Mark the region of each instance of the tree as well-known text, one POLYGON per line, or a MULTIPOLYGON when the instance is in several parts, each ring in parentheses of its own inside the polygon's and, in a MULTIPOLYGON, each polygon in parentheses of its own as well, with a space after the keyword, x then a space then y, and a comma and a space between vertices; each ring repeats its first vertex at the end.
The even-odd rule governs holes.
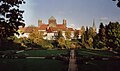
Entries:
POLYGON ((70 40, 66 40, 65 43, 66 48, 70 48, 71 44, 71 41, 70 40))
POLYGON ((0 33, 0 37, 5 38, 10 36, 17 32, 18 28, 20 25, 24 25, 23 21, 24 22, 25 21, 21 18, 23 18, 22 15, 24 11, 20 10, 19 9, 20 4, 26 3, 23 1, 25 0, 0 0, 0 4, 1 2, 0 7, 0 16, 1 14, 0 21, 0 31, 1 29, 0 33))
POLYGON ((41 43, 43 40, 43 32, 39 32, 37 28, 35 27, 33 27, 33 32, 29 34, 29 39, 31 39, 34 43, 38 44, 42 44, 41 43))
POLYGON ((79 30, 75 30, 74 33, 74 38, 77 39, 79 38, 79 30))
POLYGON ((100 23, 99 29, 99 33, 94 37, 93 42, 93 47, 96 48, 102 48, 106 47, 106 31, 105 33, 106 28, 104 27, 103 23, 100 23))
POLYGON ((81 36, 85 31, 85 27, 83 25, 81 28, 81 36))
POLYGON ((117 7, 120 7, 120 0, 114 0, 112 1, 117 1, 117 7))
POLYGON ((59 44, 59 47, 64 48, 65 46, 65 39, 62 37, 61 37, 57 40, 59 44))
POLYGON ((89 34, 88 31, 89 33, 88 29, 89 30, 87 26, 86 25, 86 30, 84 34, 84 39, 85 43, 87 43, 89 38, 89 34))
POLYGON ((100 23, 100 27, 98 35, 99 35, 99 39, 101 42, 102 44, 103 42, 103 47, 107 46, 106 45, 106 39, 107 41, 106 36, 106 30, 103 24, 104 23, 100 23))
POLYGON ((111 21, 106 27, 106 32, 107 44, 106 42, 107 46, 108 47, 113 48, 115 50, 120 49, 120 24, 117 22, 113 23, 115 22, 112 23, 111 21))
POLYGON ((58 36, 57 37, 58 39, 62 37, 63 37, 62 32, 63 31, 58 31, 58 36))
POLYGON ((71 39, 71 33, 68 29, 65 33, 66 39, 71 39))
POLYGON ((18 26, 22 25, 22 26, 26 25, 22 22, 24 22, 23 17, 22 15, 24 11, 20 10, 19 7, 21 4, 25 3, 25 1, 23 0, 0 0, 0 47, 2 43, 4 43, 5 40, 6 42, 6 38, 11 36, 15 34, 13 33, 17 33, 18 27, 18 26))

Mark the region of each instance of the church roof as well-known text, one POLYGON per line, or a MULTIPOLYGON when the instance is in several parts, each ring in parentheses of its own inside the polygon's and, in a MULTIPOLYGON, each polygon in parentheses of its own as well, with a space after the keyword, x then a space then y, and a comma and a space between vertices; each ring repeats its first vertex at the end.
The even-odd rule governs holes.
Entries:
POLYGON ((24 29, 24 33, 31 33, 35 30, 33 29, 37 29, 37 27, 25 27, 24 29))
POLYGON ((72 28, 68 28, 68 31, 74 31, 74 29, 72 28))
POLYGON ((40 30, 46 30, 48 26, 47 24, 43 24, 39 27, 37 28, 40 30))
POLYGON ((48 19, 51 20, 56 20, 54 16, 52 16, 48 19))

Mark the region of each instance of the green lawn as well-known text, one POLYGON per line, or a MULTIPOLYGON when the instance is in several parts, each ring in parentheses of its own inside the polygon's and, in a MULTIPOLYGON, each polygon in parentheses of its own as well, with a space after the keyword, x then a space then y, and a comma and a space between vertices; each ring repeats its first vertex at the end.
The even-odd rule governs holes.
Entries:
POLYGON ((94 56, 98 56, 107 57, 111 57, 115 55, 115 54, 109 51, 103 50, 98 50, 86 49, 78 49, 80 50, 76 50, 78 51, 78 55, 87 56, 91 57, 94 56))
POLYGON ((67 65, 63 64, 63 62, 62 61, 54 60, 43 59, 45 60, 38 59, 0 59, 0 71, 67 71, 67 65))
POLYGON ((83 63, 85 64, 78 64, 78 71, 120 71, 120 60, 118 61, 103 61, 99 60, 96 60, 92 61, 88 61, 88 64, 83 63))
MULTIPOLYGON (((120 60, 87 60, 87 64, 85 60, 84 59, 82 63, 82 60, 81 63, 78 63, 78 71, 120 71, 120 60)), ((77 50, 78 52, 78 54, 79 58, 83 58, 80 56, 87 57, 97 57, 95 56, 100 57, 110 57, 115 56, 115 54, 109 51, 103 50, 99 50, 85 49, 81 49, 77 50)))
POLYGON ((30 50, 28 51, 24 51, 23 54, 28 54, 30 56, 52 56, 50 55, 54 56, 62 54, 68 54, 68 50, 30 50))

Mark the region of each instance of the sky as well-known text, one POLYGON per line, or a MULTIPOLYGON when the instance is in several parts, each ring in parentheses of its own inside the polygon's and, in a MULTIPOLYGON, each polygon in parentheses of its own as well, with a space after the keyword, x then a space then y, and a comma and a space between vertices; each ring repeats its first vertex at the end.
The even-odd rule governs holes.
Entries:
POLYGON ((110 22, 108 21, 116 22, 116 21, 120 22, 120 8, 116 7, 116 2, 115 2, 111 0, 25 0, 27 4, 21 5, 21 9, 25 11, 23 15, 25 22, 26 26, 33 25, 37 26, 38 25, 38 21, 39 19, 43 20, 43 22, 47 24, 48 23, 48 19, 52 16, 56 17, 57 23, 62 23, 64 18, 65 19, 67 20, 67 25, 68 27, 72 27, 77 29, 81 27, 82 26, 92 26, 93 24, 93 19, 95 22, 95 24, 98 29, 100 22, 104 22, 102 23, 107 24, 110 22))

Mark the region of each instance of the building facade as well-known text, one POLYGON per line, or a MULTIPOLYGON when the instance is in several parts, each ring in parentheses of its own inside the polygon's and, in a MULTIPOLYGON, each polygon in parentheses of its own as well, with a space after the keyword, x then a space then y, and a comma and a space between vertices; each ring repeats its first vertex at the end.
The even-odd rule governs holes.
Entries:
POLYGON ((66 39, 66 35, 65 34, 67 30, 68 32, 68 29, 71 33, 71 38, 75 37, 73 35, 74 30, 72 29, 74 28, 69 28, 67 27, 67 23, 66 19, 63 19, 63 23, 59 24, 58 24, 56 19, 52 16, 48 19, 48 24, 45 24, 41 21, 43 20, 38 20, 38 31, 40 32, 44 32, 44 39, 49 40, 55 40, 57 38, 59 30, 60 31, 62 32, 62 36, 66 39))
POLYGON ((67 39, 66 36, 66 31, 70 31, 70 35, 71 33, 70 37, 71 39, 74 38, 74 29, 72 28, 68 28, 67 25, 67 20, 65 19, 62 20, 64 21, 60 24, 58 24, 56 19, 54 19, 56 18, 52 16, 48 19, 48 23, 47 24, 43 23, 43 21, 42 20, 38 20, 38 26, 36 27, 29 27, 31 26, 27 27, 23 27, 25 28, 21 27, 19 28, 18 33, 21 35, 15 35, 19 38, 23 38, 24 37, 28 38, 30 33, 32 33, 34 29, 34 28, 38 28, 36 29, 40 32, 43 32, 43 39, 48 40, 56 40, 58 36, 58 32, 61 31, 62 32, 62 36, 66 39, 67 39))

